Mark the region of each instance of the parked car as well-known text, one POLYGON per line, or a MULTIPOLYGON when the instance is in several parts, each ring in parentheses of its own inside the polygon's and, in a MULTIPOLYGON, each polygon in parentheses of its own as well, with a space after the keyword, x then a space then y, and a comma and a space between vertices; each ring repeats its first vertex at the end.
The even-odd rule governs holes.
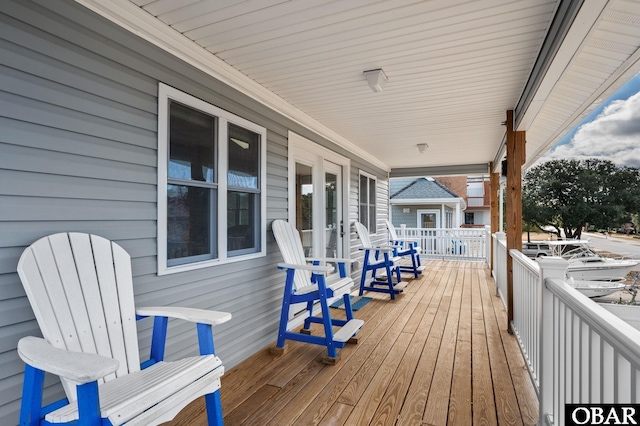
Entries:
POLYGON ((523 243, 522 249, 522 253, 531 258, 535 258, 543 256, 551 256, 551 250, 549 246, 546 242, 542 241, 533 241, 531 242, 527 242, 523 243))

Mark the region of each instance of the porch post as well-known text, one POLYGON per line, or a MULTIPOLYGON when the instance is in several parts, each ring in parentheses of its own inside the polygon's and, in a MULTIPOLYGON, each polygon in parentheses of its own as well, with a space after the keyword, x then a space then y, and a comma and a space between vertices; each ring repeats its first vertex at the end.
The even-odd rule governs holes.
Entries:
POLYGON ((507 253, 507 296, 508 318, 507 328, 511 333, 511 325, 514 316, 513 309, 513 261, 509 253, 510 249, 522 250, 522 166, 525 162, 526 156, 525 143, 526 135, 524 131, 514 131, 513 124, 513 109, 507 112, 507 118, 506 122, 507 128, 506 136, 507 158, 507 182, 506 215, 507 253))
MULTIPOLYGON (((500 187, 499 178, 499 173, 494 173, 494 165, 491 161, 489 171, 490 169, 490 230, 491 236, 498 231, 499 209, 498 201, 499 185, 500 187)), ((494 256, 491 256, 491 260, 490 267, 493 272, 494 269, 494 256)), ((493 245, 494 243, 493 238, 491 238, 491 253, 494 254, 494 249, 493 245)))
POLYGON ((538 261, 540 268, 540 277, 537 308, 538 348, 539 371, 536 372, 539 384, 538 390, 539 410, 539 418, 538 425, 548 425, 547 417, 552 415, 554 399, 554 368, 553 364, 554 350, 554 301, 552 293, 545 286, 545 279, 565 279, 568 266, 568 262, 564 259, 551 257, 539 257, 538 261))

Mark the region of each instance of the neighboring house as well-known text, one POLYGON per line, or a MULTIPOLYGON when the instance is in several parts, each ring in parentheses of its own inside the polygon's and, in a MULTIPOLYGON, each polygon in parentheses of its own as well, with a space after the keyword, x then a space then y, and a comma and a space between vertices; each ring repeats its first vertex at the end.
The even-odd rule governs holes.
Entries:
POLYGON ((396 227, 404 225, 409 228, 458 228, 464 223, 463 213, 466 207, 465 200, 433 178, 426 177, 418 178, 393 178, 389 180, 390 196, 391 222, 396 227))
MULTIPOLYGON (((26 246, 46 235, 66 231, 90 232, 114 240, 131 253, 137 305, 177 305, 232 312, 233 320, 215 329, 217 353, 229 369, 275 341, 285 276, 275 265, 282 259, 269 228, 273 219, 287 219, 308 228, 308 252, 323 257, 328 250, 339 257, 359 258, 358 241, 349 225, 358 219, 368 227, 376 244, 386 238, 383 225, 388 213, 388 170, 351 147, 326 139, 260 102, 72 1, 30 3, 7 1, 0 2, 3 44, 0 101, 0 244, 0 425, 17 423, 24 365, 15 351, 19 338, 41 334, 15 269, 26 246)), ((166 350, 168 360, 197 351, 194 328, 177 322, 171 329, 166 350)), ((47 401, 62 396, 58 382, 47 379, 45 393, 47 401)), ((141 349, 148 357, 150 324, 141 323, 141 349)))
POLYGON ((485 175, 478 176, 454 176, 438 177, 434 179, 455 193, 464 198, 467 207, 464 213, 463 227, 483 227, 491 224, 490 203, 490 184, 489 177, 485 175))

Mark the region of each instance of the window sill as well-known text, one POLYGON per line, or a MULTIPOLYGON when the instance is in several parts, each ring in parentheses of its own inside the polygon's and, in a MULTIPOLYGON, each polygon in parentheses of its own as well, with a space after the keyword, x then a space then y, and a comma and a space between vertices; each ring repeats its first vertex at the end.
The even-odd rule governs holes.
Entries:
POLYGON ((168 275, 185 272, 233 263, 264 257, 266 256, 266 252, 264 251, 244 255, 229 257, 225 259, 215 259, 204 261, 185 264, 168 267, 165 265, 158 264, 158 270, 157 275, 160 276, 168 275))

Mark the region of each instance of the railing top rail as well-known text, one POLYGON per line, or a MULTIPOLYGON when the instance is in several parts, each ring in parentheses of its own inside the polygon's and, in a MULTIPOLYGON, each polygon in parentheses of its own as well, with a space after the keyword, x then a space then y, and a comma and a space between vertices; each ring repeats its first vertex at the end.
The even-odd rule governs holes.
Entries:
POLYGON ((527 269, 532 273, 540 277, 540 268, 539 264, 535 261, 529 258, 519 251, 512 248, 509 252, 513 260, 521 265, 527 269))
POLYGON ((485 234, 487 229, 483 228, 428 228, 406 227, 397 227, 396 230, 417 231, 441 232, 459 232, 472 233, 485 234))
POLYGON ((561 279, 545 279, 545 286, 554 294, 559 298, 586 323, 593 329, 597 331, 599 335, 633 364, 635 368, 640 368, 640 331, 615 315, 580 293, 561 279))

